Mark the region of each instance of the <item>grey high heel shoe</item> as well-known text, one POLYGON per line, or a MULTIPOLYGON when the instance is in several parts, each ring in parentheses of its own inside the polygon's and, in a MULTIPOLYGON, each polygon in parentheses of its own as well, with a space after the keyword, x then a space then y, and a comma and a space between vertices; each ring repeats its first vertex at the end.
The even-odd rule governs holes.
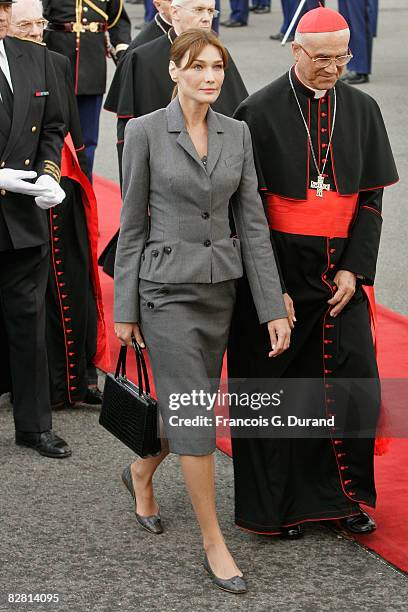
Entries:
MULTIPOLYGON (((143 528, 151 533, 156 534, 160 534, 163 532, 163 528, 161 524, 161 519, 159 511, 157 514, 148 516, 142 516, 135 512, 136 518, 138 522, 143 528)), ((122 480, 124 484, 130 493, 136 505, 136 498, 133 483, 131 471, 131 466, 129 465, 122 471, 122 480)))
POLYGON ((203 564, 205 569, 209 574, 215 586, 221 589, 230 593, 237 594, 242 594, 247 592, 247 586, 245 581, 243 577, 237 575, 232 577, 228 579, 222 579, 215 575, 210 566, 208 560, 207 555, 205 555, 203 564))

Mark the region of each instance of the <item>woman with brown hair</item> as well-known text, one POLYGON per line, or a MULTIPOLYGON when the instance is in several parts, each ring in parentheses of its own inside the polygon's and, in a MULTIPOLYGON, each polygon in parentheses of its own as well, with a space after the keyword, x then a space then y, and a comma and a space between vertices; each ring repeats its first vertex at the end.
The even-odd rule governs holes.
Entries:
POLYGON ((210 106, 220 94, 227 62, 226 50, 213 33, 202 30, 189 30, 178 37, 172 46, 169 72, 177 87, 174 98, 168 107, 130 121, 126 127, 123 163, 123 205, 115 271, 115 331, 121 343, 130 345, 133 335, 141 347, 147 346, 151 363, 165 438, 160 456, 137 460, 123 471, 122 479, 135 500, 137 522, 154 534, 163 531, 151 481, 156 469, 169 452, 179 454, 186 485, 201 529, 205 554, 204 565, 216 586, 233 593, 245 593, 246 584, 224 541, 216 514, 214 484, 215 431, 212 406, 194 401, 217 391, 235 298, 236 280, 242 275, 244 262, 261 323, 267 324, 271 340, 270 358, 277 356, 289 346, 290 331, 263 207, 258 194, 250 134, 246 124, 213 112, 210 106), (238 236, 231 236, 228 211, 230 201, 238 236), (199 417, 200 427, 191 425, 193 417, 199 417))

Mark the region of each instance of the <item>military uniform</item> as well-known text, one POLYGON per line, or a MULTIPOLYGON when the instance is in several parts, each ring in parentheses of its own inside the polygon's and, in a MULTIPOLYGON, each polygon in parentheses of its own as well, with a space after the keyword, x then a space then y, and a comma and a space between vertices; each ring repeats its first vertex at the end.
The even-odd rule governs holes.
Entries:
POLYGON ((352 77, 350 81, 350 75, 345 75, 344 81, 354 84, 366 83, 371 72, 372 62, 373 38, 376 32, 376 13, 378 13, 378 6, 374 0, 339 0, 338 5, 339 11, 347 21, 350 28, 350 40, 349 45, 353 55, 352 59, 348 65, 348 69, 352 77))
MULTIPOLYGON (((47 357, 45 342, 45 296, 49 267, 49 232, 46 212, 36 205, 33 197, 0 189, 0 311, 8 341, 10 366, 14 400, 14 416, 16 428, 19 432, 39 433, 51 430, 51 411, 49 395, 47 357)), ((64 133, 64 124, 59 101, 56 75, 48 51, 39 44, 6 37, 3 42, 10 72, 11 105, 6 106, 5 99, 4 81, 1 93, 3 102, 0 106, 0 167, 18 170, 34 170, 39 175, 50 174, 56 181, 60 180, 60 162, 64 133)))
POLYGON ((123 8, 123 0, 43 0, 44 16, 49 22, 47 29, 44 34, 44 39, 49 49, 61 53, 70 59, 84 140, 90 173, 91 172, 98 139, 99 121, 103 95, 106 89, 106 57, 108 49, 108 34, 113 53, 118 56, 125 51, 131 39, 131 26, 129 18, 123 8))

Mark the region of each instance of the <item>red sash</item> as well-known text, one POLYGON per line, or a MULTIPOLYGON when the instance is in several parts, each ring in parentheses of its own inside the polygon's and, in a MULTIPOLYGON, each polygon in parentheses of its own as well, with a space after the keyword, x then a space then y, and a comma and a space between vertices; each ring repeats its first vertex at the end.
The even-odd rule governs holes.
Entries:
MULTIPOLYGON (((299 201, 285 198, 269 193, 266 198, 268 219, 270 228, 274 230, 286 233, 313 236, 323 236, 329 238, 347 238, 356 213, 358 194, 347 196, 340 196, 337 192, 325 191, 322 198, 318 197, 315 189, 308 189, 307 201, 299 201)), ((377 322, 374 287, 362 285, 368 300, 368 307, 376 356, 378 351, 376 330, 377 322)), ((382 405, 375 447, 375 455, 382 455, 387 451, 390 440, 382 436, 382 431, 386 419, 384 406, 382 405)))
POLYGON ((325 191, 322 197, 317 197, 315 189, 308 189, 306 201, 291 200, 272 194, 267 195, 267 211, 270 228, 277 231, 294 234, 320 236, 348 238, 350 227, 355 215, 358 194, 347 196, 340 196, 336 191, 325 191))

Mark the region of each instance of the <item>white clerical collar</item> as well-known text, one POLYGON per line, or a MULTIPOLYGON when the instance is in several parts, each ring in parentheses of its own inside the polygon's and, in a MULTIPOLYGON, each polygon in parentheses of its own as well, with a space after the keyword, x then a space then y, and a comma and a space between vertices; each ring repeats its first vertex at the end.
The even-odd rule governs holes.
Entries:
POLYGON ((297 68, 296 64, 294 68, 296 76, 301 83, 305 87, 309 90, 313 92, 314 92, 314 98, 317 99, 324 97, 327 92, 327 90, 319 90, 312 88, 304 83, 299 76, 297 69, 297 68))

